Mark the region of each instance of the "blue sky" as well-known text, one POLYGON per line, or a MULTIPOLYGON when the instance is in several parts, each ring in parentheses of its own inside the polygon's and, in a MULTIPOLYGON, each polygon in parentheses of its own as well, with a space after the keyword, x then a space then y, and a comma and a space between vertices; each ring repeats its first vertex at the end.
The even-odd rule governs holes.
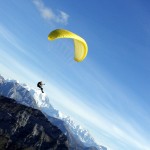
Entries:
POLYGON ((41 80, 46 83, 44 89, 49 96, 52 104, 61 111, 75 119, 81 125, 88 129, 98 143, 105 146, 110 150, 148 150, 150 146, 149 142, 150 136, 150 111, 149 107, 150 103, 150 66, 150 41, 150 8, 149 10, 150 2, 147 0, 125 0, 113 0, 115 1, 108 0, 104 1, 100 0, 77 1, 45 0, 32 0, 28 1, 10 0, 6 0, 0 3, 0 73, 6 78, 18 79, 22 83, 26 83, 35 88, 37 82, 41 80), (89 49, 88 55, 84 61, 80 63, 74 62, 73 57, 74 53, 73 48, 73 41, 66 39, 60 39, 52 42, 47 40, 48 33, 57 28, 62 28, 67 29, 83 37, 87 42, 89 49))

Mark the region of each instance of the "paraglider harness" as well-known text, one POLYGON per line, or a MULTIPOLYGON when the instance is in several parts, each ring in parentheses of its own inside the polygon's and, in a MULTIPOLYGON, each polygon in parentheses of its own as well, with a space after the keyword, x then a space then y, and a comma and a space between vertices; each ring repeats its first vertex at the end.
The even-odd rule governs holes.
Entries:
POLYGON ((42 86, 42 85, 46 85, 41 83, 43 82, 38 82, 37 84, 37 88, 38 86, 41 90, 43 94, 44 92, 42 86))

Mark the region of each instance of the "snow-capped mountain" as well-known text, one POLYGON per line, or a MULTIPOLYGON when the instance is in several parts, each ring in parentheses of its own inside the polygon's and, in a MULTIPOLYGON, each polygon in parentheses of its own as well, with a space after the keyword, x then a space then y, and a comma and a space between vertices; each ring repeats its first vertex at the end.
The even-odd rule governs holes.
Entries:
POLYGON ((50 103, 50 101, 48 97, 45 93, 41 93, 41 91, 36 89, 31 88, 27 85, 26 84, 22 84, 15 80, 11 80, 9 79, 5 80, 1 75, 0 77, 0 95, 1 95, 14 99, 19 103, 38 109, 39 109, 47 116, 49 120, 54 122, 54 124, 58 126, 69 138, 72 144, 72 146, 75 142, 82 147, 83 147, 83 145, 87 147, 96 147, 96 149, 101 150, 106 150, 108 149, 103 146, 101 146, 97 144, 87 130, 83 129, 80 125, 76 124, 69 116, 65 115, 61 112, 55 109, 50 103))

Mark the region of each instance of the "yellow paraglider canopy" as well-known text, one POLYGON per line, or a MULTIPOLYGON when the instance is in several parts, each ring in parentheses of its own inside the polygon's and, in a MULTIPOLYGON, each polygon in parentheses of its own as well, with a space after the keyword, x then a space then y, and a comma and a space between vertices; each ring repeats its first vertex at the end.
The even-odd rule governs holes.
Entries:
POLYGON ((57 30, 53 30, 48 36, 48 40, 54 40, 60 38, 69 38, 73 39, 74 43, 74 47, 75 51, 74 58, 75 61, 80 62, 84 60, 86 56, 88 51, 88 47, 84 39, 77 35, 67 30, 61 29, 55 29, 57 30))

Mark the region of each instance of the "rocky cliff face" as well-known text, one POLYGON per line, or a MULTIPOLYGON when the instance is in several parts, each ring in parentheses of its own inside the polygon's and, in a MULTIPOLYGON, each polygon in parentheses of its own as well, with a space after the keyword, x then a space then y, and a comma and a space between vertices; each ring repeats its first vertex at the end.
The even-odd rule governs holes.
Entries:
POLYGON ((5 149, 12 150, 49 150, 68 150, 68 141, 66 136, 62 133, 60 129, 52 124, 48 120, 39 110, 16 103, 16 101, 6 97, 0 96, 0 150, 7 150, 5 149))

